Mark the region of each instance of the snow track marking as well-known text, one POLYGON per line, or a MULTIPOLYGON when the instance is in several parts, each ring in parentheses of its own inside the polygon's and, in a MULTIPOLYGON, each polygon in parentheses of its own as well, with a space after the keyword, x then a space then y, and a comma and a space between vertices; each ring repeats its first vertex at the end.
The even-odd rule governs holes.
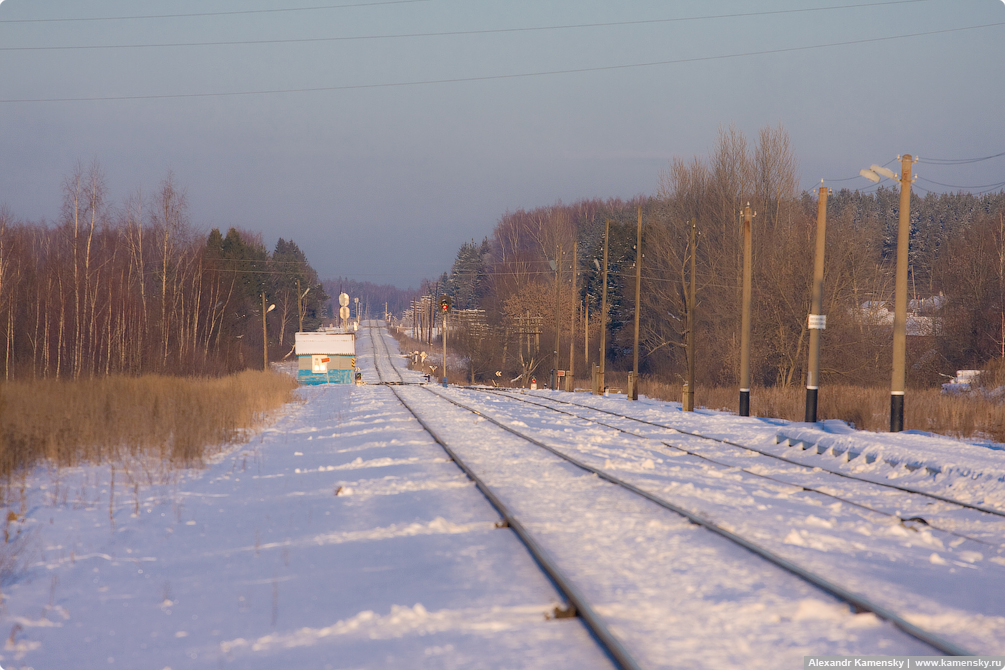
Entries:
POLYGON ((424 635, 461 630, 473 633, 490 632, 494 633, 517 630, 522 626, 540 621, 542 611, 539 605, 529 605, 488 608, 428 611, 419 603, 412 607, 394 605, 388 615, 382 616, 370 610, 363 611, 352 617, 323 628, 303 628, 294 632, 269 634, 252 641, 241 638, 221 643, 221 647, 225 653, 238 650, 265 651, 316 645, 327 638, 339 636, 356 636, 367 639, 390 639, 407 634, 424 635))

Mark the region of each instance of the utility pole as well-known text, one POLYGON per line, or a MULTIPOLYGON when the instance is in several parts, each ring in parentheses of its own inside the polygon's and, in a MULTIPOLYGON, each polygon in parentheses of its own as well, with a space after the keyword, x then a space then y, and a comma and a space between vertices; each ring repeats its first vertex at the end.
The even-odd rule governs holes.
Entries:
POLYGON ((902 156, 901 191, 897 249, 895 309, 893 336, 893 361, 892 368, 890 429, 892 433, 904 430, 904 404, 906 369, 906 335, 907 281, 910 221, 911 170, 914 160, 910 154, 902 156))
POLYGON ((558 381, 557 372, 559 363, 558 354, 560 346, 560 311, 561 307, 560 294, 561 277, 562 255, 562 245, 559 243, 555 265, 556 275, 555 298, 555 332, 553 352, 553 363, 550 388, 553 390, 558 390, 558 381))
POLYGON ((435 316, 435 297, 439 290, 438 280, 434 286, 434 290, 430 296, 429 323, 427 345, 431 347, 433 340, 433 335, 435 316))
POLYGON ((266 314, 276 307, 274 304, 270 306, 266 310, 266 300, 264 292, 261 294, 262 300, 262 315, 263 337, 263 369, 268 371, 269 367, 267 344, 266 314))
POLYGON ((829 189, 823 185, 823 179, 818 190, 818 220, 817 225, 811 312, 808 317, 809 341, 809 362, 807 375, 805 421, 814 424, 817 420, 820 344, 821 331, 826 327, 826 316, 822 314, 823 283, 826 225, 826 206, 829 189))
POLYGON ((568 393, 574 391, 574 356, 575 336, 578 313, 578 302, 575 298, 577 294, 578 272, 578 239, 574 241, 574 249, 572 265, 572 294, 574 301, 571 316, 569 362, 569 368, 566 372, 565 389, 568 393))
POLYGON ((299 323, 299 332, 303 332, 303 315, 305 307, 305 297, 311 289, 309 287, 301 293, 300 289, 301 287, 299 278, 297 281, 298 309, 299 323))
POLYGON ((741 316, 741 347, 739 416, 749 417, 750 375, 750 344, 751 320, 752 266, 751 223, 753 215, 748 201, 744 210, 743 231, 743 278, 741 316))
POLYGON ((610 218, 605 221, 604 252, 603 283, 601 314, 600 353, 599 352, 600 365, 595 367, 594 394, 599 395, 603 395, 605 388, 606 340, 607 314, 608 257, 610 218))
POLYGON ((999 279, 1001 310, 1001 357, 1005 360, 1005 219, 1001 210, 999 212, 999 247, 998 251, 999 255, 999 279))
POLYGON ((642 218, 641 205, 638 209, 637 241, 636 248, 636 280, 634 326, 634 340, 633 371, 630 377, 627 396, 629 400, 638 400, 639 337, 640 313, 640 298, 642 251, 641 241, 642 225, 642 218))
POLYGON ((448 387, 447 364, 447 329, 448 307, 444 307, 442 314, 442 343, 443 347, 442 370, 442 383, 443 387, 448 387))
POLYGON ((690 284, 688 288, 688 298, 686 344, 686 351, 687 377, 682 399, 682 411, 694 411, 695 361, 695 348, 694 333, 696 322, 695 314, 696 304, 696 289, 695 285, 696 273, 696 218, 693 217, 691 223, 690 241, 689 245, 690 253, 690 284))

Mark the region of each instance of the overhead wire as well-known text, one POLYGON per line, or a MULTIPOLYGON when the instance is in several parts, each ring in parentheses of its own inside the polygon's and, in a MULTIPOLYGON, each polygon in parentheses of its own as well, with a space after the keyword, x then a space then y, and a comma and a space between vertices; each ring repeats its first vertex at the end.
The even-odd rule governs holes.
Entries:
MULTIPOLYGON (((967 189, 976 195, 980 195, 1005 188, 1005 181, 980 185, 958 185, 944 183, 916 175, 916 179, 932 184, 948 188, 967 189)), ((971 164, 1005 156, 1005 151, 993 155, 971 158, 949 159, 917 159, 917 162, 931 165, 952 166, 971 164)), ((824 179, 825 183, 830 182, 841 182, 850 181, 861 177, 861 174, 850 177, 839 179, 824 179)), ((864 192, 882 185, 888 179, 884 177, 878 182, 858 190, 864 192)), ((914 187, 926 193, 937 194, 937 192, 915 184, 914 187)), ((897 159, 892 159, 882 166, 887 167, 897 159)))
POLYGON ((191 93, 51 98, 34 98, 0 99, 0 103, 79 102, 141 100, 181 99, 340 91, 391 88, 517 79, 633 69, 649 67, 733 59, 754 56, 796 52, 920 37, 989 28, 1005 25, 1005 21, 988 24, 838 42, 726 54, 615 65, 530 72, 369 84, 352 84, 348 85, 243 91, 191 93))
POLYGON ((34 23, 84 22, 134 20, 223 16, 311 11, 389 5, 411 4, 432 1, 430 0, 386 0, 382 1, 300 7, 225 11, 169 14, 93 17, 68 17, 41 19, 6 19, 0 20, 0 24, 9 23, 15 24, 34 23))
MULTIPOLYGON (((849 181, 854 179, 863 178, 860 173, 850 177, 839 179, 826 179, 822 180, 826 183, 829 182, 840 182, 849 181)), ((898 159, 894 158, 885 163, 882 167, 887 167, 898 159)), ((878 185, 879 183, 878 181, 873 185, 878 185)))
POLYGON ((958 165, 975 163, 1005 156, 1005 151, 991 155, 974 158, 949 159, 939 158, 919 158, 918 161, 925 164, 948 165, 958 165))
MULTIPOLYGON (((0 47, 0 51, 104 50, 112 49, 167 48, 184 47, 311 43, 326 42, 379 40, 413 38, 462 36, 567 30, 607 27, 617 27, 734 18, 742 18, 793 13, 835 10, 930 1, 926 0, 894 0, 890 2, 871 4, 860 4, 725 14, 658 19, 553 25, 546 26, 409 33, 305 38, 287 38, 244 40, 138 44, 0 47)), ((284 10, 248 10, 253 11, 288 11, 284 10)))
POLYGON ((922 177, 919 176, 918 179, 933 184, 949 188, 971 189, 994 188, 998 188, 1005 185, 1005 181, 990 184, 978 185, 959 185, 947 184, 922 177))

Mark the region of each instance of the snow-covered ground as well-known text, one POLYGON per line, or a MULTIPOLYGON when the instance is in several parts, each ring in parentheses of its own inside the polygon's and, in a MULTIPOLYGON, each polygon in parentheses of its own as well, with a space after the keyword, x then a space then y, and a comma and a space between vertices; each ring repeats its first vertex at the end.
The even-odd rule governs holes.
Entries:
MULTIPOLYGON (((8 523, 0 633, 6 638, 0 663, 4 668, 436 668, 613 667, 579 619, 554 618, 562 598, 489 504, 374 374, 371 340, 361 331, 357 357, 368 385, 305 388, 268 429, 199 470, 169 473, 138 463, 110 467, 38 470, 14 486, 16 520, 8 523)), ((502 498, 588 598, 643 667, 801 667, 803 654, 931 654, 935 651, 871 614, 858 614, 826 594, 699 527, 584 472, 434 395, 445 395, 693 511, 895 611, 908 620, 978 654, 1005 654, 1005 519, 834 476, 829 469, 1005 510, 1005 452, 918 434, 878 435, 707 412, 682 413, 678 404, 544 392, 505 394, 458 388, 395 388, 502 498), (755 447, 777 459, 555 401, 606 409, 755 447), (570 415, 608 422, 635 437, 570 415), (561 408, 563 414, 515 398, 561 408)))

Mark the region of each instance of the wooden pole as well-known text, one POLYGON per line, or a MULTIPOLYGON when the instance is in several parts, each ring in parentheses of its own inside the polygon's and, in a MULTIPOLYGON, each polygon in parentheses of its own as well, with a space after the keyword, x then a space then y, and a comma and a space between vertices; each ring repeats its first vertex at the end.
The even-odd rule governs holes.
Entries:
POLYGON ((642 218, 641 205, 638 210, 637 240, 636 249, 636 280, 634 326, 633 372, 628 391, 628 399, 638 401, 639 351, 640 304, 642 250, 642 218))
POLYGON ((601 333, 600 337, 599 368, 597 372, 596 382, 594 390, 595 394, 602 395, 605 391, 606 340, 607 318, 607 292, 608 280, 609 236, 610 219, 607 219, 605 224, 603 284, 601 313, 601 333))
POLYGON ((804 421, 814 424, 817 420, 819 376, 820 342, 821 330, 825 328, 825 317, 822 312, 824 261, 826 228, 826 206, 828 191, 822 180, 818 192, 818 216, 815 252, 811 312, 808 318, 809 340, 809 356, 806 389, 806 405, 804 421))
POLYGON ((565 383, 567 392, 572 392, 574 389, 574 352, 576 325, 578 314, 578 300, 574 300, 577 294, 578 264, 578 239, 574 241, 574 250, 572 264, 572 284, 573 308, 571 312, 570 342, 569 349, 569 368, 566 372, 566 379, 565 383))
POLYGON ((448 310, 444 309, 442 312, 442 333, 441 333, 443 349, 442 368, 442 387, 448 387, 447 362, 447 326, 448 310))
POLYGON ((560 347, 560 325, 561 295, 560 288, 561 284, 562 252, 562 245, 559 243, 556 259, 555 314, 555 332, 553 354, 552 377, 550 387, 553 390, 558 390, 558 380, 557 373, 559 362, 558 354, 560 347))
POLYGON ((895 307, 893 337, 893 362, 892 366, 890 432, 898 432, 904 430, 904 402, 906 375, 906 325, 908 253, 909 249, 911 177, 913 158, 909 154, 902 157, 901 191, 897 249, 895 307))
POLYGON ((303 332, 303 297, 301 293, 301 286, 300 281, 301 280, 297 279, 297 286, 298 308, 298 332, 303 332))
POLYGON ((743 232, 743 279, 741 313, 741 347, 739 416, 749 416, 750 381, 750 342, 751 320, 752 269, 751 224, 752 214, 749 202, 744 209, 743 232))
POLYGON ((695 344, 694 335, 696 320, 695 316, 696 296, 695 280, 696 276, 696 218, 692 218, 689 247, 690 253, 690 278, 688 290, 688 299, 686 345, 687 378, 682 400, 682 410, 687 411, 694 411, 695 361, 695 344))
POLYGON ((263 291, 261 295, 262 299, 262 315, 263 337, 263 369, 268 370, 267 334, 266 325, 266 299, 263 291))

